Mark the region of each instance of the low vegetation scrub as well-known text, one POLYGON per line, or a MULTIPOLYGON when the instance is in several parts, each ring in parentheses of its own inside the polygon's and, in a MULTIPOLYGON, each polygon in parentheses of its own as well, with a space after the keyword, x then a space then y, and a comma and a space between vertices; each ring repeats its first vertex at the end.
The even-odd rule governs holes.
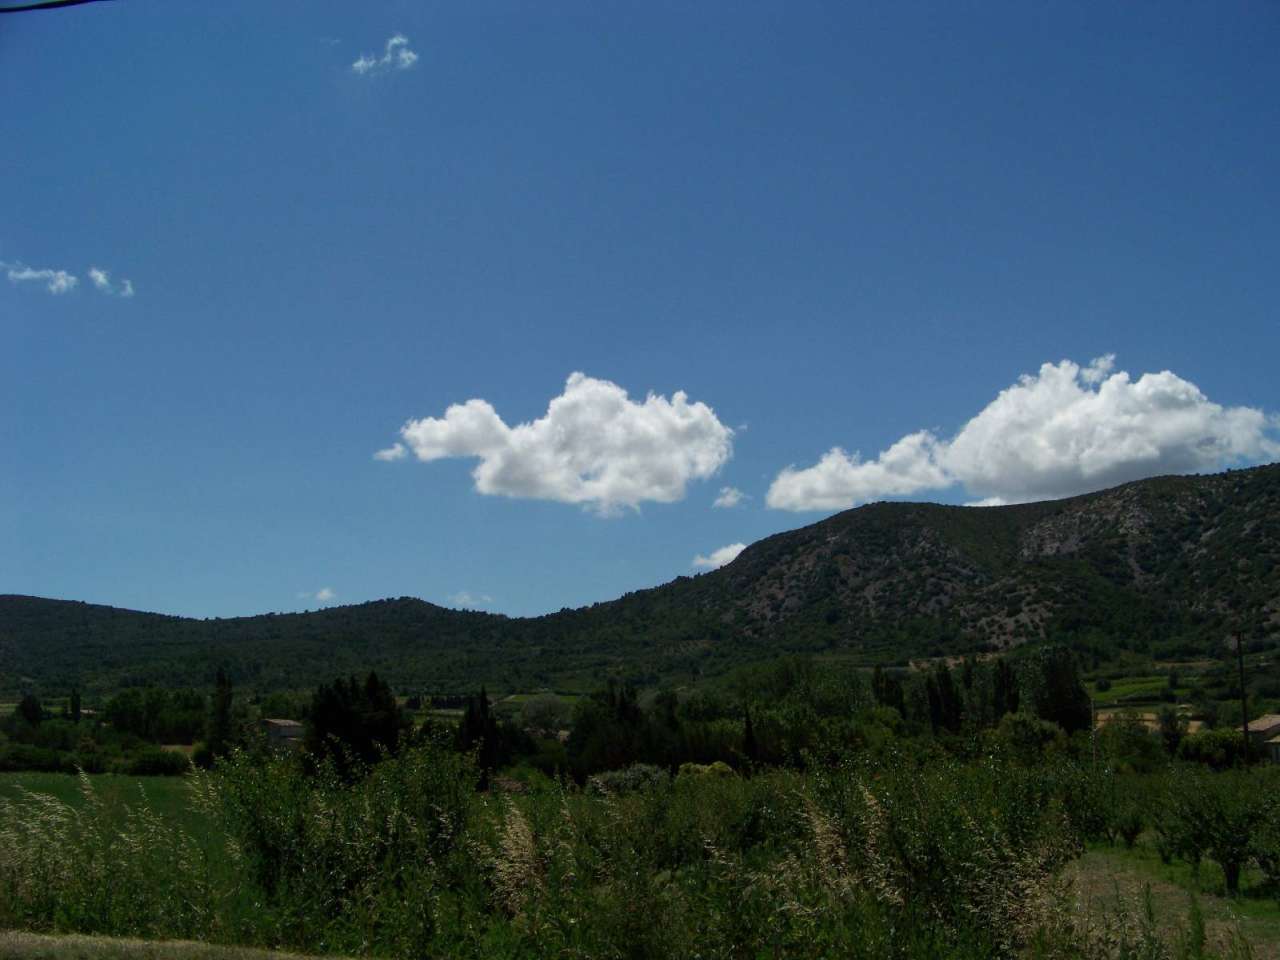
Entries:
MULTIPOLYGON (((234 752, 211 771, 188 774, 192 802, 215 827, 207 842, 150 812, 145 796, 117 808, 102 803, 85 776, 79 805, 31 793, 0 807, 0 925, 36 930, 185 938, 310 951, 383 956, 514 957, 1045 957, 1174 957, 1136 914, 1124 921, 1083 928, 1069 909, 1062 869, 1093 832, 1101 836, 1138 798, 1098 773, 1096 786, 1069 760, 1024 764, 1013 757, 939 758, 906 753, 853 758, 816 770, 686 772, 672 778, 658 768, 633 767, 599 779, 584 790, 564 781, 516 794, 478 792, 478 767, 445 737, 427 735, 371 767, 309 766, 296 756, 234 752)), ((1170 840, 1179 855, 1274 864, 1276 820, 1271 780, 1256 772, 1215 775, 1198 768, 1171 774, 1155 787, 1180 826, 1170 840), (1242 823, 1248 827, 1246 847, 1229 845, 1242 823)))

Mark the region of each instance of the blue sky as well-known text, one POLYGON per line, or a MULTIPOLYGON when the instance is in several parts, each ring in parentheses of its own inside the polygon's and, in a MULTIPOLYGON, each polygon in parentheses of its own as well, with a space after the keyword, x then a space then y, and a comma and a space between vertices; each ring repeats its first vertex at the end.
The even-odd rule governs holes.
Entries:
POLYGON ((1280 7, 1274 4, 465 4, 288 2, 193 5, 119 1, 0 18, 0 167, 6 186, 0 229, 0 590, 200 616, 228 616, 405 595, 523 615, 603 600, 723 561, 730 548, 876 498, 998 503, 1070 494, 1153 473, 1202 471, 1279 459, 1280 345, 1280 7), (737 506, 713 506, 725 487, 741 492, 737 506))

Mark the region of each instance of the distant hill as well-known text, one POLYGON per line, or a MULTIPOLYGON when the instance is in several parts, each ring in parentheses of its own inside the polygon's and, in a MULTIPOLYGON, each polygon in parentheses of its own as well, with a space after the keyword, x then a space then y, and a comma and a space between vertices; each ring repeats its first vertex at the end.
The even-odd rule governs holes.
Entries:
POLYGON ((1107 660, 1126 650, 1181 659, 1222 653, 1227 638, 1242 634, 1255 648, 1280 644, 1280 464, 1210 476, 1156 478, 1066 500, 1002 507, 974 508, 908 503, 875 503, 757 542, 722 569, 588 607, 527 619, 449 610, 408 597, 304 613, 195 620, 60 600, 0 595, 0 694, 30 687, 53 689, 74 682, 91 691, 143 683, 206 685, 224 663, 239 684, 261 688, 308 687, 340 673, 378 670, 400 690, 462 691, 483 682, 495 689, 591 687, 613 673, 643 684, 721 674, 738 664, 788 651, 808 651, 870 664, 974 650, 1001 649, 1048 639, 1072 642, 1087 658, 1107 660))

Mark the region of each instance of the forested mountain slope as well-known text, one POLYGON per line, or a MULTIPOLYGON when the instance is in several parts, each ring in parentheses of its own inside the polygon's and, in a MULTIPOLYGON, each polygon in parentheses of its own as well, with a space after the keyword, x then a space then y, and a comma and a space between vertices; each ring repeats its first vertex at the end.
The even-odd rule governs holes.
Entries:
POLYGON ((811 651, 875 662, 1011 646, 1045 639, 1066 640, 1094 660, 1127 648, 1167 657, 1217 656, 1237 633, 1256 647, 1280 641, 1280 464, 1207 476, 1157 478, 1067 500, 986 509, 905 503, 873 503, 758 542, 723 569, 585 608, 526 619, 448 610, 409 597, 297 614, 194 620, 59 600, 0 595, 0 692, 78 684, 92 690, 142 683, 205 685, 224 663, 239 683, 260 688, 308 687, 342 672, 376 669, 400 689, 458 691, 485 682, 498 689, 593 686, 611 671, 643 683, 719 674, 740 663, 786 651, 811 651))

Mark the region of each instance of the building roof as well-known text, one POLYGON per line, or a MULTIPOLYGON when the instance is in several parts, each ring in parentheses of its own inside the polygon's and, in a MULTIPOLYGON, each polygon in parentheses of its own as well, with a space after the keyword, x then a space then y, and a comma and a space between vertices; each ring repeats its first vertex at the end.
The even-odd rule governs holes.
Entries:
POLYGON ((261 722, 266 725, 279 729, 300 729, 304 726, 301 722, 291 719, 268 718, 263 718, 261 722))
POLYGON ((1259 717, 1249 722, 1246 728, 1251 732, 1261 733, 1276 727, 1280 727, 1280 714, 1268 714, 1259 717))

